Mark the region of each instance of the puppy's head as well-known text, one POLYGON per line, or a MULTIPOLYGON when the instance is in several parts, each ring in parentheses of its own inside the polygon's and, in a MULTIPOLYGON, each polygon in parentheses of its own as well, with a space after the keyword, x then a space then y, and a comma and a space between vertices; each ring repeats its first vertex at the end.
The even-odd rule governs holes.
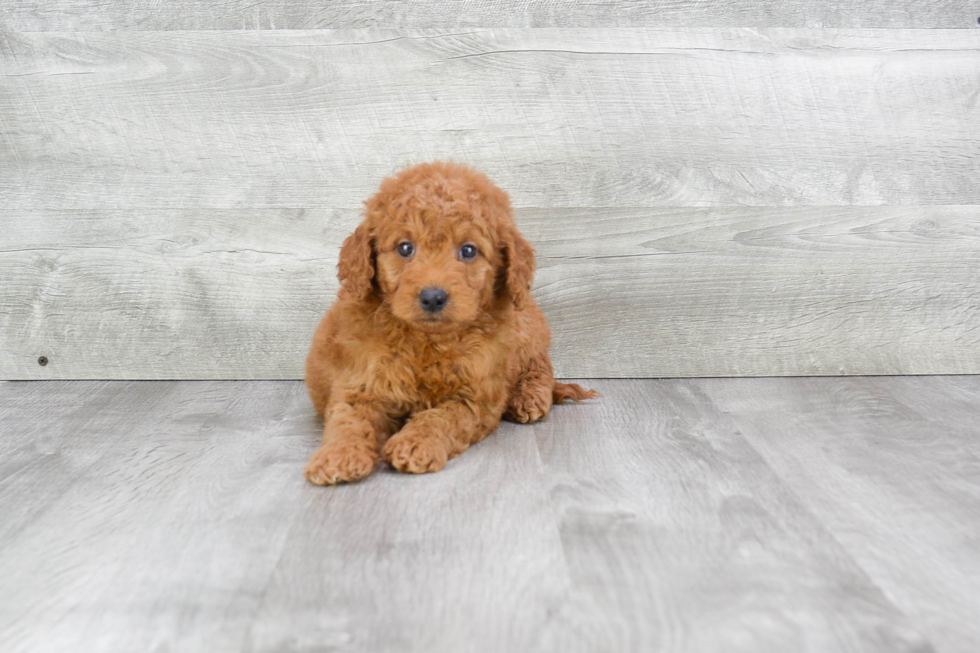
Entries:
POLYGON ((338 269, 343 293, 360 300, 377 293, 390 312, 402 321, 426 332, 447 332, 471 323, 501 300, 520 308, 529 296, 535 265, 533 248, 521 237, 514 223, 508 196, 484 175, 460 164, 436 162, 410 167, 383 182, 379 191, 366 202, 365 220, 343 244, 338 269))

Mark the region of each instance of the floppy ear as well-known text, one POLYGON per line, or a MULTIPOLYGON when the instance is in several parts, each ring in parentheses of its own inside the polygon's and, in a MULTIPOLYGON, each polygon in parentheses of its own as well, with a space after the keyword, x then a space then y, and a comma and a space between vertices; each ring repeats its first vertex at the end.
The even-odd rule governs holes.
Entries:
POLYGON ((516 308, 521 309, 529 297, 535 269, 535 254, 533 248, 513 226, 505 229, 502 248, 505 270, 505 286, 516 308))
POLYGON ((341 292, 356 299, 364 299, 373 289, 372 281, 375 275, 374 256, 371 239, 368 228, 365 224, 361 224, 351 235, 347 237, 342 246, 338 263, 338 278, 342 283, 341 292))

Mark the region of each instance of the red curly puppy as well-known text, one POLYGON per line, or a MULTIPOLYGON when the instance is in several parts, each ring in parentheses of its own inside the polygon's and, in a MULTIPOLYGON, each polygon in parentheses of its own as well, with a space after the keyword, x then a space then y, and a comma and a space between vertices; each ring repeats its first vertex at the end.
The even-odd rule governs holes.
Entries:
POLYGON ((322 446, 313 454, 305 470, 306 479, 320 485, 354 481, 371 474, 380 456, 399 471, 415 473, 434 472, 497 427, 502 416, 525 424, 545 417, 553 403, 599 396, 593 391, 555 381, 549 356, 550 330, 530 291, 535 264, 534 251, 517 231, 507 195, 483 175, 463 165, 438 162, 411 167, 384 181, 378 193, 366 202, 365 219, 342 245, 338 267, 341 286, 338 297, 317 328, 306 364, 306 383, 315 408, 326 418, 322 446))

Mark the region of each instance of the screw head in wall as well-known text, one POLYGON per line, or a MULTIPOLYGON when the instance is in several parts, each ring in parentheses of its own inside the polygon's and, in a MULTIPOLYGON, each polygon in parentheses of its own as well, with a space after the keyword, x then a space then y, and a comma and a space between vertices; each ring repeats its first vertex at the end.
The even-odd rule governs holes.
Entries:
POLYGON ((38 359, 38 364, 41 366, 45 366, 47 365, 49 361, 47 357, 45 356, 40 356, 38 359))

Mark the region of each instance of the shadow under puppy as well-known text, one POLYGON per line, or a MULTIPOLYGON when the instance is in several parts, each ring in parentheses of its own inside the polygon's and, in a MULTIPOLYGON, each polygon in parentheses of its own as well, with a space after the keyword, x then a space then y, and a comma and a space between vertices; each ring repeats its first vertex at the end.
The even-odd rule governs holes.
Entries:
POLYGON ((310 482, 323 485, 359 480, 372 472, 380 456, 397 470, 414 473, 433 472, 494 430, 502 417, 525 424, 545 417, 554 403, 597 397, 594 391, 555 381, 549 356, 550 330, 530 291, 535 266, 534 251, 515 226, 508 196, 481 173, 460 164, 436 162, 410 167, 383 181, 379 191, 366 202, 365 219, 343 243, 338 267, 341 286, 337 299, 317 327, 306 364, 306 383, 316 411, 326 418, 322 445, 311 457, 304 474, 310 482))

